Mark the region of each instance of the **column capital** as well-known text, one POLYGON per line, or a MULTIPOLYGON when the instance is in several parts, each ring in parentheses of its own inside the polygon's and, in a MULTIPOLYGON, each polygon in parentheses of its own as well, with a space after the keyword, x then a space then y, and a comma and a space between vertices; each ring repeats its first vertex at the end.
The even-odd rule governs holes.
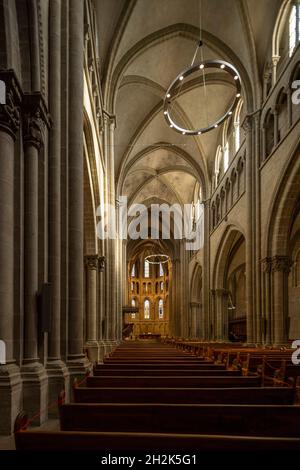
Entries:
POLYGON ((275 56, 272 56, 272 65, 276 67, 281 57, 282 56, 277 55, 273 55, 275 56))
POLYGON ((251 132, 252 128, 252 124, 253 116, 251 115, 246 115, 242 123, 242 127, 244 131, 246 134, 250 132, 251 132))
POLYGON ((98 267, 98 255, 85 255, 84 260, 85 258, 85 264, 88 269, 92 270, 94 269, 95 271, 98 267))
POLYGON ((16 134, 19 128, 20 124, 20 108, 23 94, 20 85, 16 76, 13 70, 0 70, 0 80, 5 84, 2 88, 5 96, 3 96, 0 102, 0 130, 5 132, 11 135, 14 140, 16 138, 16 134))
POLYGON ((290 271, 292 264, 292 260, 287 256, 275 255, 277 256, 272 257, 272 272, 281 271, 288 274, 290 271))
POLYGON ((215 294, 218 296, 227 296, 228 294, 228 290, 227 290, 223 288, 218 288, 215 290, 215 294))
POLYGON ((103 110, 103 117, 104 123, 108 125, 114 129, 115 129, 116 125, 116 116, 114 115, 108 114, 110 113, 105 110, 103 110))
POLYGON ((98 259, 98 267, 100 272, 103 272, 104 271, 106 259, 105 256, 99 256, 98 259))
POLYGON ((261 260, 261 264, 263 272, 267 274, 271 272, 272 270, 272 259, 268 257, 265 258, 261 260))
POLYGON ((40 92, 36 92, 32 93, 25 93, 24 95, 22 107, 23 111, 23 136, 25 145, 31 145, 35 147, 39 150, 43 143, 44 137, 44 130, 46 125, 50 129, 50 119, 44 99, 40 92))

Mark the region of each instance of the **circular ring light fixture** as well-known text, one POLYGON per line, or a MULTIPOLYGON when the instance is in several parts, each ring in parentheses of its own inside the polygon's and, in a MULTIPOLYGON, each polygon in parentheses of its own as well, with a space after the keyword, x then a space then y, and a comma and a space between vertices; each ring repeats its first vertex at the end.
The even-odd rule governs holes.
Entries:
POLYGON ((155 264, 166 263, 168 262, 170 258, 168 255, 162 254, 152 254, 154 255, 149 255, 145 257, 145 261, 149 263, 150 264, 155 264))
POLYGON ((241 96, 241 83, 240 76, 237 70, 233 65, 221 60, 207 60, 187 68, 178 75, 169 86, 165 95, 163 108, 164 110, 164 115, 168 125, 176 131, 184 135, 200 135, 216 128, 228 118, 233 112, 241 96), (234 98, 229 108, 223 116, 213 123, 206 127, 193 130, 180 127, 171 117, 169 107, 171 97, 176 96, 175 91, 178 86, 182 86, 183 80, 190 75, 200 70, 210 69, 208 68, 219 68, 228 73, 233 78, 236 90, 234 98))

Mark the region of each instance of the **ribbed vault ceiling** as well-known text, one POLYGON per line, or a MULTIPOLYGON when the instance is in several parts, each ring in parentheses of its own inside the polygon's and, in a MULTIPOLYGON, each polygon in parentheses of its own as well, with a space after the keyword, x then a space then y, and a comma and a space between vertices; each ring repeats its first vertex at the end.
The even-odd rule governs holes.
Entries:
MULTIPOLYGON (((106 110, 116 116, 115 146, 115 169, 119 194, 127 195, 131 202, 143 202, 156 199, 180 203, 191 202, 196 182, 201 178, 203 190, 207 193, 212 174, 217 146, 221 143, 222 127, 202 136, 192 137, 178 134, 168 127, 163 116, 162 105, 165 92, 171 82, 182 70, 190 65, 199 39, 200 15, 200 0, 94 0, 97 13, 101 62, 101 72, 104 85, 104 97, 106 110)), ((261 78, 276 16, 282 0, 202 0, 202 26, 204 43, 203 52, 204 59, 218 58, 230 61, 239 69, 244 85, 244 97, 249 110, 256 107, 260 100, 261 78)), ((183 86, 173 111, 181 122, 193 126, 204 123, 208 118, 212 120, 223 114, 234 93, 234 88, 227 75, 219 71, 215 71, 206 78, 206 99, 210 106, 204 106, 204 91, 202 82, 192 78, 183 86)))

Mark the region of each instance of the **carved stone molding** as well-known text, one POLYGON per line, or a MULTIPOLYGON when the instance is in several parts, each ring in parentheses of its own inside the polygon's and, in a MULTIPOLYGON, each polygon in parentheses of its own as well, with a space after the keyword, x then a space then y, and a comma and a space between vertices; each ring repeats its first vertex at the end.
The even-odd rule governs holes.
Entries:
POLYGON ((267 257, 261 260, 261 264, 263 272, 267 274, 271 272, 272 270, 272 259, 267 257))
POLYGON ((290 272, 292 264, 292 260, 287 256, 274 256, 272 259, 272 272, 281 271, 287 274, 290 272))
POLYGON ((5 100, 5 104, 0 104, 0 130, 9 134, 15 139, 18 130, 20 125, 20 109, 22 98, 22 91, 18 81, 13 70, 2 70, 0 73, 0 78, 5 84, 5 89, 6 93, 5 100))
POLYGON ((105 268, 105 262, 106 258, 103 256, 99 256, 98 259, 98 267, 100 272, 103 272, 105 268))
POLYGON ((242 124, 242 127, 245 133, 251 132, 252 128, 252 116, 246 115, 246 116, 242 124))
POLYGON ((31 145, 35 147, 39 150, 43 143, 44 139, 44 131, 46 126, 50 129, 50 119, 45 102, 40 92, 36 92, 31 94, 28 93, 24 94, 23 104, 22 108, 23 110, 23 137, 25 146, 31 145))
POLYGON ((96 270, 98 267, 98 255, 86 255, 85 258, 85 264, 88 269, 92 269, 96 270))

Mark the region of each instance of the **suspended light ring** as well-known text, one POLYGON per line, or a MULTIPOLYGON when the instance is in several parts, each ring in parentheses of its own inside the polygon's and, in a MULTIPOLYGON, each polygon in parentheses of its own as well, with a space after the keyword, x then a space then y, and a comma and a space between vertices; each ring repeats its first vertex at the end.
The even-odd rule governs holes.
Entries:
POLYGON ((170 258, 168 255, 162 254, 153 254, 145 257, 145 261, 149 263, 150 264, 158 265, 162 263, 166 263, 168 262, 170 258), (157 259, 158 258, 160 259, 157 259))
POLYGON ((172 82, 166 92, 164 100, 163 109, 165 119, 169 126, 175 130, 175 131, 184 135, 200 135, 216 128, 226 120, 233 112, 241 96, 241 81, 239 73, 235 67, 229 63, 221 60, 205 60, 198 64, 187 68, 178 75, 172 82), (224 115, 216 121, 206 127, 200 128, 193 130, 180 127, 171 117, 169 108, 171 96, 177 96, 174 92, 177 87, 181 87, 184 79, 197 71, 207 69, 209 68, 219 68, 223 71, 228 73, 232 78, 236 89, 234 98, 230 106, 224 115))

